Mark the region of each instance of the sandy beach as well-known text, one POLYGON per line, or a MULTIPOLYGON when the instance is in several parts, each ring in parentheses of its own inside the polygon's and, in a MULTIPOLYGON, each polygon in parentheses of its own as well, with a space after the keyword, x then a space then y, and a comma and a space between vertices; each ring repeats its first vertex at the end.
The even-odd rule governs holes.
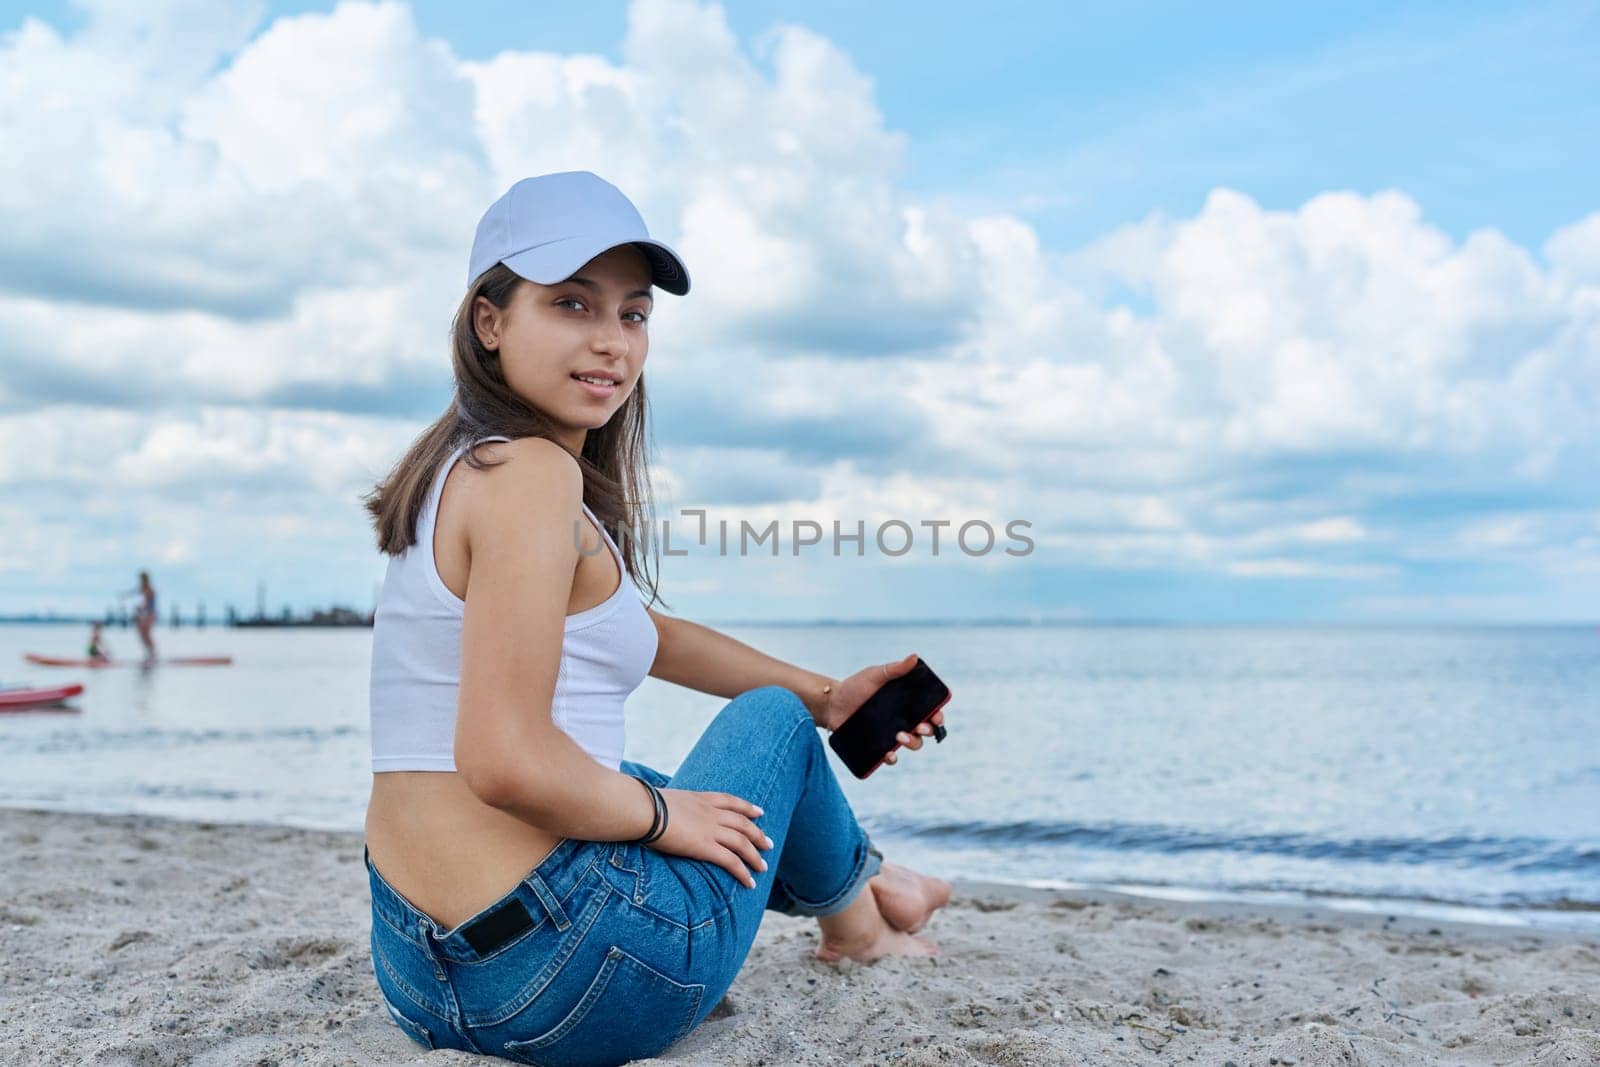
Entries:
MULTIPOLYGON (((770 913, 739 979, 710 1017, 659 1061, 686 1064, 1107 1064, 1187 1062, 1220 1065, 1600 1064, 1600 937, 1296 907, 1156 902, 1106 893, 1049 891, 960 882, 952 904, 929 924, 941 956, 833 966, 814 961, 815 923, 770 913)), ((380 1002, 368 958, 368 900, 359 834, 119 816, 0 810, 5 863, 0 870, 0 1025, 7 1034, 0 1061, 23 1064, 349 1064, 505 1062, 415 1046, 391 1023, 380 1002)))

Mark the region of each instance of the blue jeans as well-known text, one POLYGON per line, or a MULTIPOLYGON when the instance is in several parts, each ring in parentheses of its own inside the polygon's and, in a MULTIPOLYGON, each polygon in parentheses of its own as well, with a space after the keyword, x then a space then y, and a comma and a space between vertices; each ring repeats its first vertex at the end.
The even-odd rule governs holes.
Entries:
POLYGON ((839 786, 814 723, 798 697, 786 688, 769 686, 748 691, 724 705, 672 777, 626 760, 620 770, 677 789, 731 793, 765 809, 755 822, 774 843, 751 889, 717 865, 624 842, 563 840, 505 896, 453 930, 444 930, 390 886, 366 857, 372 903, 371 955, 379 989, 396 1024, 420 1045, 490 1054, 545 1067, 598 1067, 656 1055, 690 1032, 718 1003, 739 972, 767 909, 794 915, 825 916, 845 910, 881 866, 882 855, 857 822, 839 786))

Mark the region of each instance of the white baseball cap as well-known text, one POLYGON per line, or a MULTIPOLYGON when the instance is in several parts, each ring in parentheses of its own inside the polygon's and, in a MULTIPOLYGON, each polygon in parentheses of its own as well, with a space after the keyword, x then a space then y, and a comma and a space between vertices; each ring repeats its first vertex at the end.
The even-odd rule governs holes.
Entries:
POLYGON ((565 280, 596 255, 623 244, 634 244, 650 262, 653 285, 678 296, 689 292, 689 274, 677 253, 665 244, 650 237, 643 219, 630 200, 615 186, 588 171, 565 171, 521 179, 488 208, 478 223, 469 260, 468 287, 496 263, 502 263, 525 279, 547 285, 565 280))

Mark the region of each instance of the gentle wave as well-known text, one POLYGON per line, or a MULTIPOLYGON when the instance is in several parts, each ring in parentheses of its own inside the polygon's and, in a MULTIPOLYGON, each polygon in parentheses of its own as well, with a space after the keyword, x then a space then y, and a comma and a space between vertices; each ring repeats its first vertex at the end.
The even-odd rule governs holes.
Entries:
POLYGON ((1425 893, 1363 891, 1359 888, 1321 889, 1292 883, 1271 881, 1197 885, 1189 882, 1162 880, 1137 882, 1115 881, 1065 881, 1058 879, 993 880, 1005 884, 1074 891, 1097 889, 1158 899, 1192 901, 1291 903, 1300 902, 1347 911, 1448 919, 1464 922, 1568 928, 1600 932, 1600 901, 1585 901, 1556 896, 1534 899, 1512 894, 1501 897, 1454 898, 1425 893))
POLYGON ((366 731, 353 726, 346 725, 326 728, 300 727, 242 729, 182 729, 168 728, 127 731, 58 731, 33 739, 13 740, 10 747, 13 753, 49 754, 67 752, 86 752, 104 749, 179 749, 208 744, 295 741, 317 742, 360 735, 364 736, 366 731))
POLYGON ((1279 856, 1313 860, 1419 865, 1436 863, 1500 868, 1520 872, 1600 874, 1600 846, 1565 843, 1542 838, 1453 835, 1429 838, 1401 837, 1332 838, 1302 833, 1249 834, 1203 831, 1163 824, 1087 823, 1030 820, 1010 822, 958 821, 925 821, 881 816, 872 820, 872 830, 939 843, 970 844, 994 847, 1037 845, 1065 845, 1116 852, 1146 852, 1168 854, 1202 851, 1279 856))

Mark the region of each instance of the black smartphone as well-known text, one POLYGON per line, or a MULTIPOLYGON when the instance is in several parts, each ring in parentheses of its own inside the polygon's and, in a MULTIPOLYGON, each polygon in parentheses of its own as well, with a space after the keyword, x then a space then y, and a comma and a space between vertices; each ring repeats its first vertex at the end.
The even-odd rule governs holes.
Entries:
MULTIPOLYGON (((950 690, 918 656, 915 666, 904 675, 892 679, 883 685, 828 737, 829 744, 856 777, 866 779, 900 743, 895 736, 900 732, 915 733, 916 727, 939 711, 950 698, 950 690)), ((935 739, 941 742, 946 733, 942 725, 935 724, 935 739)))

